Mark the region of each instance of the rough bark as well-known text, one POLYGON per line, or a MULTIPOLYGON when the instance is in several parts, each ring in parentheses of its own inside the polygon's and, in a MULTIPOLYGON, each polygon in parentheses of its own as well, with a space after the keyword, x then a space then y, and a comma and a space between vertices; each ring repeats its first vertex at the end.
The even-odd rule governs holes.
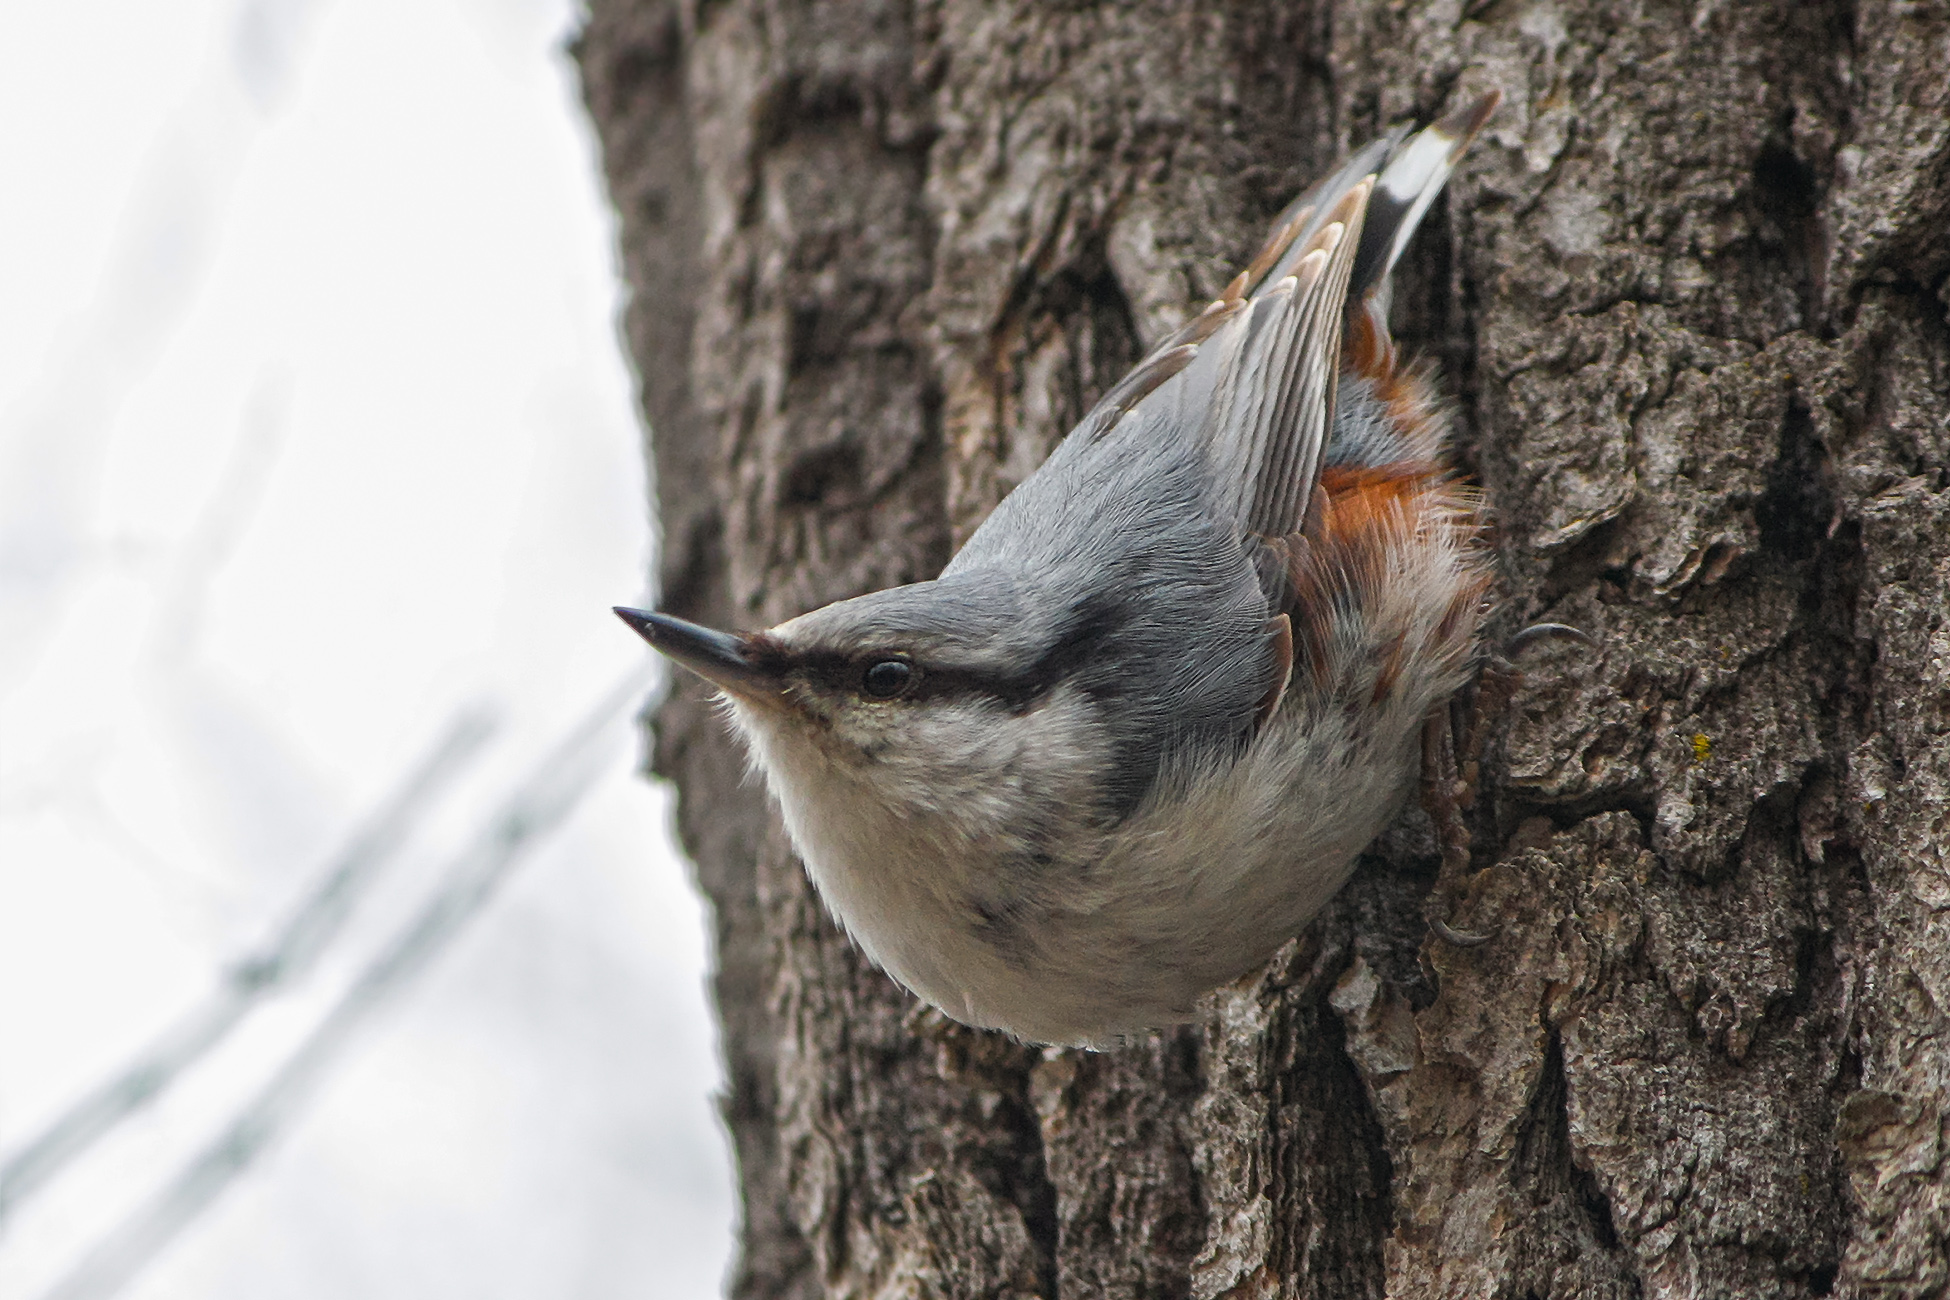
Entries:
POLYGON ((666 607, 712 623, 757 626, 877 586, 925 577, 1151 340, 1223 283, 1294 189, 1372 132, 1497 85, 1507 98, 1411 253, 1395 317, 1408 346, 1441 362, 1460 411, 1462 463, 1498 514, 1503 632, 1544 617, 1589 629, 1603 648, 1540 652, 1483 754, 1472 866, 1453 919, 1496 938, 1471 951, 1432 943, 1423 919, 1437 860, 1424 818, 1406 811, 1332 909, 1260 974, 1212 996, 1204 1022, 1119 1053, 1041 1052, 922 1013, 833 930, 703 695, 685 683, 657 717, 654 766, 681 790, 680 830, 718 917, 717 985, 746 1218, 734 1296, 1926 1296, 1950 1293, 1950 141, 1950 15, 1940 3, 1240 4, 598 0, 577 50, 617 205, 656 474, 666 607))

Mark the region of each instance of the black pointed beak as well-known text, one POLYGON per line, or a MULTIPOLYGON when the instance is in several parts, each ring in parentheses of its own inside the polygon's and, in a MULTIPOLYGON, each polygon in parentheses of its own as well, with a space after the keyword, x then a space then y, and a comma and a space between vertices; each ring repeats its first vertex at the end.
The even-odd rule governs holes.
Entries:
POLYGON ((764 698, 778 695, 775 675, 754 663, 741 638, 664 614, 616 606, 613 611, 655 649, 716 686, 746 698, 764 698))

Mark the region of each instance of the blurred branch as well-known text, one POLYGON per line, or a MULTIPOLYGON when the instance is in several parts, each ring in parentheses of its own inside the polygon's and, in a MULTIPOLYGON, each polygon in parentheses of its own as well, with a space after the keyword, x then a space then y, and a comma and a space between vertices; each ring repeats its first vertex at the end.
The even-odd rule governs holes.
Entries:
POLYGON ((240 423, 217 480, 185 536, 178 545, 170 573, 152 621, 148 658, 151 672, 159 666, 179 669, 189 660, 204 618, 210 584, 232 558, 247 529, 261 510, 273 473, 283 455, 287 439, 291 379, 282 367, 263 366, 246 400, 240 423))
POLYGON ((48 1293, 45 1300, 101 1300, 116 1293, 207 1208, 290 1124, 368 1019, 400 995, 483 908, 521 860, 563 821, 600 774, 602 744, 615 722, 640 701, 654 677, 654 664, 644 663, 611 690, 511 794, 473 845, 450 864, 422 910, 382 949, 274 1075, 167 1187, 129 1216, 48 1293))
POLYGON ((145 1106, 224 1039, 251 1010, 277 988, 307 974, 414 826, 443 790, 479 752, 494 728, 487 710, 475 706, 457 717, 438 744, 351 840, 276 935, 257 952, 229 966, 219 990, 142 1051, 117 1074, 83 1098, 0 1165, 0 1225, 16 1207, 121 1122, 145 1106))

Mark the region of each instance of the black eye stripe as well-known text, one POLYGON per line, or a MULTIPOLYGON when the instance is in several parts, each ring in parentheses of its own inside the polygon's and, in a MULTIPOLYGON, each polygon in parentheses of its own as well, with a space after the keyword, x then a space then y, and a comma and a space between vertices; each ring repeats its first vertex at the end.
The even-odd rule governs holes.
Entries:
POLYGON ((1011 712, 1021 712, 1045 696, 1056 685, 1072 647, 1064 644, 1025 671, 1002 674, 957 665, 916 662, 900 649, 890 648, 865 655, 847 655, 826 651, 808 651, 791 656, 793 666, 780 671, 803 673, 826 690, 872 700, 897 699, 908 702, 942 699, 986 699, 1011 712), (903 688, 892 695, 876 695, 866 684, 867 675, 883 663, 900 663, 911 671, 903 688))

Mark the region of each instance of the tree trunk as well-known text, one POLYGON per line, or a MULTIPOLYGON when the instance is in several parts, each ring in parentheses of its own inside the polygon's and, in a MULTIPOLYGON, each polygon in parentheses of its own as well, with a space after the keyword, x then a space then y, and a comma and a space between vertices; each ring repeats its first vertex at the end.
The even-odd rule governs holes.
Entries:
POLYGON ((1601 648, 1539 650, 1483 752, 1471 875, 1434 903, 1437 857, 1425 818, 1406 810, 1329 910, 1262 972, 1210 997, 1203 1022, 1122 1052, 1042 1051, 942 1022, 869 967, 830 923, 702 690, 682 681, 656 720, 655 768, 681 790, 681 833, 717 912, 717 984, 745 1214, 734 1297, 1929 1296, 1950 1291, 1950 289, 1950 17, 1941 3, 1306 3, 1031 3, 598 0, 577 50, 622 224, 629 330, 653 435, 665 608, 714 625, 764 626, 829 600, 930 575, 1149 342, 1226 282, 1294 191, 1366 137, 1495 85, 1507 97, 1408 255, 1395 317, 1407 349, 1439 361, 1459 411, 1461 467, 1482 483, 1499 521, 1500 635, 1545 618, 1591 631, 1601 648), (1425 910, 1495 937, 1467 951, 1431 940, 1425 910))

